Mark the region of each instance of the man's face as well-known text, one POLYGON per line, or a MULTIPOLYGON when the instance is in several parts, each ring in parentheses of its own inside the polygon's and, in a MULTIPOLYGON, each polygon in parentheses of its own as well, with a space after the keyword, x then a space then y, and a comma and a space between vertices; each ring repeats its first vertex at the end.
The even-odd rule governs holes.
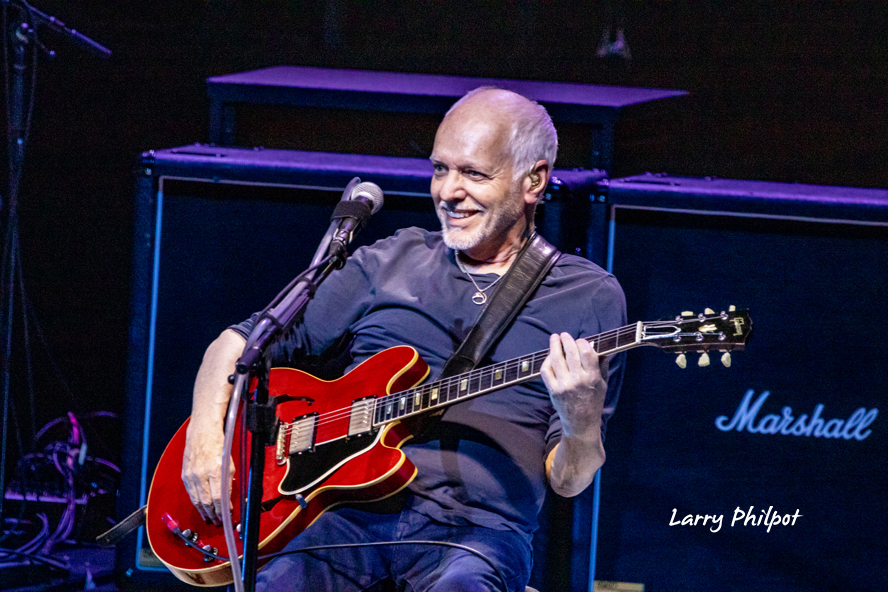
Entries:
POLYGON ((508 151, 509 125, 502 114, 474 106, 467 106, 451 113, 442 123, 437 132, 431 159, 434 166, 434 173, 431 184, 431 192, 442 227, 446 246, 465 252, 470 257, 482 259, 495 255, 524 217, 524 202, 520 182, 514 182, 512 159, 508 151))

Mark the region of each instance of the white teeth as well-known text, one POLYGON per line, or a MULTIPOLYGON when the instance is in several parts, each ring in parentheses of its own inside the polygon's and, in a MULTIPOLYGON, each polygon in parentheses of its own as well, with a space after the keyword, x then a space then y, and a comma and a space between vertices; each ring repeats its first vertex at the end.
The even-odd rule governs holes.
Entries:
POLYGON ((468 212, 464 211, 446 211, 448 217, 458 219, 465 218, 477 212, 475 211, 468 212))

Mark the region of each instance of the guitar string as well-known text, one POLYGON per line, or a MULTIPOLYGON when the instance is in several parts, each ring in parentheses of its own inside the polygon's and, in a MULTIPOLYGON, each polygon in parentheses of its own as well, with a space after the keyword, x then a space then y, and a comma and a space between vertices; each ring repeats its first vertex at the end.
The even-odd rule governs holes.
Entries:
MULTIPOLYGON (((448 392, 450 388, 463 380, 483 380, 486 374, 491 374, 496 370, 501 370, 507 373, 520 367, 521 363, 528 362, 536 365, 549 354, 547 349, 511 360, 440 380, 430 384, 422 385, 377 398, 375 402, 376 410, 389 403, 393 403, 403 397, 413 400, 420 391, 430 391, 435 387, 448 392)), ((341 421, 350 417, 352 413, 352 406, 326 412, 316 417, 314 422, 317 430, 333 422, 341 421)), ((604 337, 619 337, 619 330, 598 335, 593 338, 600 342, 605 341, 604 337)), ((300 427, 294 423, 284 431, 285 435, 291 434, 300 427)), ((411 412, 418 412, 428 410, 431 406, 411 412)), ((530 378, 530 376, 521 377, 520 373, 516 378, 530 378)), ((506 384, 496 386, 507 386, 506 384)), ((474 394, 479 394, 476 390, 474 394)))
MULTIPOLYGON (((412 401, 417 396, 423 397, 431 392, 431 388, 437 388, 449 394, 456 382, 467 381, 478 381, 478 386, 489 379, 491 382, 489 387, 468 392, 453 399, 449 398, 424 408, 414 409, 407 413, 384 419, 379 423, 387 423, 405 416, 426 411, 432 408, 453 403, 470 395, 480 395, 483 391, 497 387, 502 388, 522 378, 526 379, 534 377, 539 372, 534 372, 523 377, 518 374, 515 379, 497 384, 493 384, 493 374, 498 370, 508 373, 523 362, 530 362, 535 365, 548 354, 548 349, 501 363, 501 368, 496 364, 453 377, 380 397, 375 402, 373 414, 378 414, 380 409, 389 404, 395 404, 400 398, 407 402, 412 401)), ((353 407, 349 407, 323 413, 316 418, 314 427, 319 430, 333 422, 338 422, 351 417, 353 407)), ((611 337, 616 337, 615 345, 629 330, 636 331, 636 326, 628 326, 585 339, 589 341, 599 341, 599 346, 611 337)), ((659 321, 646 323, 647 328, 670 327, 674 326, 676 321, 659 321)), ((301 427, 292 422, 284 431, 284 435, 291 434, 301 427)), ((373 424, 378 420, 373 419, 373 424)), ((605 350, 604 354, 611 350, 605 350)))
MULTIPOLYGON (((484 373, 491 374, 497 370, 503 370, 504 373, 519 367, 521 363, 530 361, 533 366, 547 356, 550 350, 544 350, 534 353, 455 376, 446 378, 426 385, 422 385, 380 397, 376 399, 374 408, 378 409, 390 403, 394 404, 403 397, 409 402, 421 391, 436 387, 449 392, 450 387, 463 380, 484 380, 484 373), (501 363, 503 368, 497 368, 501 363)), ((329 411, 315 417, 314 428, 319 429, 332 423, 342 421, 350 417, 354 408, 350 406, 329 411)), ((587 341, 598 342, 600 347, 601 343, 613 339, 615 347, 621 337, 637 333, 637 325, 628 325, 623 327, 583 339, 587 341)), ((665 320, 645 323, 644 327, 653 329, 674 326, 678 320, 665 320)), ((435 404, 419 410, 414 409, 410 414, 426 411, 437 406, 442 406, 465 397, 465 394, 453 400, 435 404)), ((301 426, 291 423, 284 431, 284 435, 291 435, 301 426)), ((495 386, 506 387, 507 383, 496 385, 491 384, 491 388, 495 386)), ((393 421, 404 416, 399 416, 382 422, 393 421)), ((466 394, 479 394, 481 390, 466 394)), ((531 376, 539 373, 532 371, 531 376)), ((527 378, 519 375, 515 378, 527 378)), ((695 318, 686 320, 699 321, 695 318)), ((670 337, 671 333, 662 337, 670 337)))
MULTIPOLYGON (((417 395, 423 396, 426 391, 430 392, 432 388, 437 388, 442 392, 447 392, 462 380, 474 381, 484 379, 483 371, 473 371, 456 377, 446 378, 427 385, 422 385, 377 398, 373 407, 377 409, 388 404, 393 404, 403 397, 407 401, 413 401, 417 395)), ((317 428, 320 429, 332 423, 350 418, 353 408, 345 407, 320 414, 316 420, 317 428)), ((529 358, 534 354, 528 354, 528 360, 509 361, 501 368, 495 368, 507 373, 520 367, 522 362, 527 361, 533 364, 538 364, 541 358, 529 358)), ((423 409, 415 408, 409 413, 411 414, 429 410, 444 403, 436 403, 428 406, 423 409)), ((446 403, 466 398, 466 394, 477 394, 481 391, 474 391, 449 400, 446 403)), ((290 434, 297 430, 298 426, 291 424, 284 432, 290 434)), ((531 378, 536 372, 528 376, 516 376, 516 380, 520 378, 531 378)), ((496 386, 506 387, 514 381, 510 381, 496 386)), ((492 367, 485 369, 492 374, 492 367)), ((374 415, 378 412, 374 411, 374 415)))
MULTIPOLYGON (((506 386, 505 382, 499 385, 492 385, 493 376, 496 371, 500 371, 505 375, 509 371, 520 367, 523 363, 527 362, 531 363, 531 368, 548 356, 550 350, 543 350, 503 362, 472 370, 463 374, 445 378, 430 384, 417 386, 407 390, 383 396, 378 399, 379 403, 393 403, 405 396, 411 391, 429 391, 433 388, 446 389, 466 380, 470 382, 476 379, 481 381, 491 378, 491 386, 506 386)), ((598 341, 600 345, 605 339, 606 334, 601 334, 590 338, 582 338, 586 341, 598 341)), ((620 336, 618 329, 613 339, 615 347, 618 342, 620 336)), ((531 377, 530 375, 521 377, 520 371, 514 380, 531 377)), ((531 372, 532 376, 539 372, 531 372)), ((633 335, 636 328, 633 327, 633 335)), ((416 393, 410 393, 415 397, 416 393)))
MULTIPOLYGON (((549 350, 544 350, 501 363, 502 367, 496 364, 428 384, 415 387, 380 397, 375 400, 374 415, 378 414, 378 409, 390 403, 394 404, 403 397, 406 401, 412 400, 418 395, 423 396, 434 387, 449 393, 449 389, 462 380, 481 381, 489 379, 496 370, 511 371, 524 362, 530 362, 535 365, 547 356, 549 350)), ((314 427, 319 430, 333 422, 343 421, 351 416, 353 407, 345 407, 320 414, 315 420, 314 427)), ((583 338, 587 341, 598 341, 599 345, 605 341, 609 342, 613 339, 615 347, 620 337, 637 332, 637 327, 633 325, 600 334, 589 338, 583 338)), ((466 398, 467 394, 478 395, 485 389, 480 389, 447 401, 416 410, 404 414, 404 416, 429 410, 434 407, 441 406, 466 398)), ((647 328, 673 327, 677 321, 658 321, 644 324, 647 328)), ((283 433, 288 436, 300 427, 293 422, 283 433)), ((493 384, 488 388, 507 386, 516 381, 509 381, 509 383, 493 384)), ((531 375, 521 377, 520 372, 516 379, 533 377, 539 372, 532 372, 531 375)), ((387 423, 403 416, 397 416, 381 422, 387 423)), ((609 349, 601 353, 607 354, 609 349)))
MULTIPOLYGON (((492 373, 496 370, 503 370, 504 373, 519 367, 523 362, 530 362, 532 366, 538 363, 548 355, 549 350, 543 350, 504 362, 473 370, 466 373, 443 379, 426 385, 422 385, 380 397, 376 399, 376 408, 394 402, 403 397, 408 397, 411 401, 420 390, 430 390, 434 386, 442 390, 453 386, 463 380, 483 379, 485 373, 492 373)), ((613 341, 615 346, 620 337, 636 333, 637 329, 636 325, 631 325, 599 334, 589 338, 582 338, 586 341, 594 341, 600 343, 613 341)), ((330 423, 343 420, 351 416, 352 410, 351 406, 329 411, 317 416, 314 423, 317 430, 330 423)), ((299 426, 291 423, 284 433, 288 435, 293 433, 299 426)), ((425 411, 432 407, 418 410, 425 411)))
MULTIPOLYGON (((380 407, 404 397, 412 401, 419 392, 436 387, 444 391, 455 385, 461 378, 453 377, 440 380, 428 385, 423 385, 380 397, 375 400, 376 408, 380 407)), ((347 407, 320 414, 316 420, 317 428, 321 429, 331 423, 348 419, 352 413, 352 407, 347 407)), ((467 380, 472 380, 481 377, 479 372, 471 372, 459 376, 467 380)), ((511 362, 503 369, 507 372, 520 367, 520 361, 511 362)), ((285 430, 285 434, 290 434, 297 430, 299 426, 292 424, 285 430)), ((435 405, 422 409, 415 409, 412 413, 430 409, 435 405)))
MULTIPOLYGON (((524 362, 530 361, 535 364, 548 355, 549 350, 538 351, 515 359, 474 370, 456 376, 445 378, 430 384, 422 385, 380 397, 376 401, 376 407, 395 401, 409 394, 411 399, 421 390, 429 390, 434 387, 443 388, 448 388, 463 380, 481 379, 485 373, 494 371, 498 366, 502 365, 501 369, 507 371, 518 367, 524 362)), ((350 416, 352 411, 352 407, 347 407, 326 412, 318 416, 315 422, 318 428, 333 421, 339 421, 350 416)), ((614 337, 618 340, 621 334, 625 335, 627 327, 619 328, 590 338, 585 338, 586 341, 605 341, 605 338, 614 337)), ((291 426, 291 432, 297 426, 291 426)), ((634 325, 631 331, 635 331, 634 325)))

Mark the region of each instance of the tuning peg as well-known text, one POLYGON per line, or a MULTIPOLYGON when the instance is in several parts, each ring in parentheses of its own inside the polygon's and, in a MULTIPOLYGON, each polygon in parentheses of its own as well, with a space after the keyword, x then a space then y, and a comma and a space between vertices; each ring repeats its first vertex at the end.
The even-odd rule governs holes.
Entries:
POLYGON ((701 367, 705 367, 710 365, 710 359, 708 353, 704 352, 703 352, 700 357, 698 361, 698 365, 701 367))
POLYGON ((693 312, 691 311, 683 311, 681 314, 681 316, 687 318, 695 316, 693 312))
POLYGON ((683 353, 678 355, 676 359, 676 363, 681 369, 685 369, 687 366, 687 362, 685 354, 684 355, 683 353))
POLYGON ((735 312, 736 310, 736 306, 734 305, 730 305, 729 308, 729 312, 735 312))
POLYGON ((722 363, 724 367, 729 368, 731 365, 731 359, 730 352, 724 352, 722 356, 721 357, 721 363, 722 363))
POLYGON ((713 312, 715 311, 710 308, 706 308, 704 311, 705 314, 709 315, 716 314, 713 312))

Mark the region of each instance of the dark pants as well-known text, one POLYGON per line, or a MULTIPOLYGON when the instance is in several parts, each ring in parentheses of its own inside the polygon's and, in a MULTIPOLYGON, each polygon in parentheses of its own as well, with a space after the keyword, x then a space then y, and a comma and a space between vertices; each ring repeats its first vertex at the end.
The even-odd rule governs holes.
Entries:
MULTIPOLYGON (((371 589, 388 579, 392 579, 398 590, 406 592, 504 592, 501 581, 488 563, 467 551, 435 545, 394 545, 389 546, 326 550, 288 555, 275 560, 259 573, 257 590, 265 592, 354 592, 371 589)), ((326 544, 419 540, 444 541, 465 545, 481 552, 496 564, 508 583, 507 592, 522 592, 529 578, 532 561, 530 543, 519 533, 476 526, 455 526, 439 523, 410 509, 405 509, 399 513, 382 514, 351 508, 340 508, 326 513, 287 546, 287 550, 326 544)))

